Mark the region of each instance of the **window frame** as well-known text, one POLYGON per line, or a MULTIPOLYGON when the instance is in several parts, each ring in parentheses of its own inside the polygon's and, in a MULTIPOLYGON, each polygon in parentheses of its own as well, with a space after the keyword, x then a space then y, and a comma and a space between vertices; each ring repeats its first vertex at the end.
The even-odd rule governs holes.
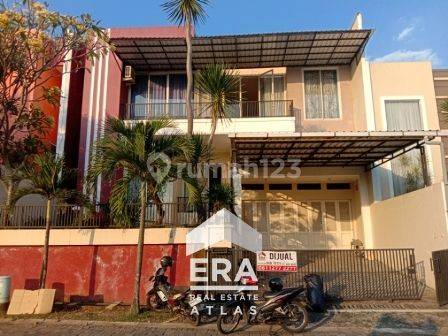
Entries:
MULTIPOLYGON (((302 106, 304 111, 303 116, 304 120, 311 121, 315 121, 322 120, 331 121, 342 120, 343 116, 343 113, 341 93, 340 80, 339 67, 311 67, 307 68, 302 68, 301 72, 302 78, 302 91, 303 99, 302 106), (336 79, 338 94, 337 93, 338 105, 338 118, 327 118, 323 117, 323 109, 322 112, 322 118, 307 118, 306 107, 306 101, 305 78, 305 72, 310 71, 319 71, 319 75, 321 80, 321 72, 326 70, 332 70, 336 72, 336 79)), ((323 94, 321 97, 322 107, 323 105, 323 94)), ((321 86, 321 92, 322 90, 322 84, 321 86)))
MULTIPOLYGON (((419 107, 421 120, 423 127, 423 131, 429 130, 428 125, 428 117, 426 108, 425 97, 421 95, 401 95, 397 96, 380 96, 381 120, 381 130, 387 131, 386 101, 410 101, 414 100, 419 102, 419 107)), ((388 191, 388 196, 381 194, 381 199, 383 200, 399 196, 395 192, 393 182, 392 169, 392 165, 390 161, 385 164, 387 177, 388 191)), ((434 174, 432 155, 431 150, 426 150, 427 160, 427 166, 428 172, 430 176, 434 174)))

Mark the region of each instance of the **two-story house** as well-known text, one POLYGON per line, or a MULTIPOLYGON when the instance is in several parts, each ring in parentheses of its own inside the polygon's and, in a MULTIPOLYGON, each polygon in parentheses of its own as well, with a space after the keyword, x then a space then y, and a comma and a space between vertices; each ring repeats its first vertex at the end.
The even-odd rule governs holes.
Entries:
MULTIPOLYGON (((357 15, 350 29, 338 30, 193 37, 193 70, 198 70, 211 63, 224 63, 240 77, 239 101, 231 107, 231 120, 218 124, 213 144, 216 172, 213 182, 225 181, 233 184, 236 194, 236 212, 249 224, 263 234, 264 249, 305 249, 309 250, 350 249, 355 244, 368 248, 415 248, 415 260, 423 262, 429 274, 431 251, 448 248, 446 173, 440 139, 445 133, 440 130, 431 62, 402 62, 394 63, 370 62, 363 52, 374 31, 363 28, 361 15, 357 15)), ((88 168, 93 143, 103 135, 101 126, 108 117, 119 117, 131 122, 170 116, 181 130, 187 130, 185 106, 186 77, 185 70, 186 47, 183 28, 174 27, 149 27, 145 28, 115 28, 108 30, 116 50, 98 58, 82 76, 67 73, 62 76, 63 94, 69 101, 62 104, 59 113, 57 152, 66 155, 73 166, 80 170, 79 187, 88 168)), ((182 246, 189 227, 196 224, 191 208, 184 206, 186 191, 181 180, 170 184, 163 196, 170 212, 162 228, 152 228, 149 244, 182 246), (174 227, 178 228, 175 233, 166 233, 174 227)), ((194 94, 194 133, 210 133, 210 119, 201 110, 201 96, 194 94)), ((123 233, 108 232, 108 236, 96 235, 95 242, 123 244, 123 233)), ((95 197, 98 202, 106 202, 109 193, 107 181, 99 179, 95 197)), ((87 238, 79 238, 78 243, 90 244, 87 238)), ((433 285, 432 276, 427 276, 427 284, 433 285)))

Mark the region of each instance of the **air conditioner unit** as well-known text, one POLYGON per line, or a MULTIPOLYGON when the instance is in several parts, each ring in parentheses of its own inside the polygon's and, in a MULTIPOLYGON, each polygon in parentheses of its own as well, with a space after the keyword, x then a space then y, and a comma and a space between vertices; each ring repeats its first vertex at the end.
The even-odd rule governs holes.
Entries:
POLYGON ((126 65, 124 69, 124 73, 123 82, 130 84, 134 84, 135 82, 135 73, 133 68, 131 67, 133 66, 126 65))

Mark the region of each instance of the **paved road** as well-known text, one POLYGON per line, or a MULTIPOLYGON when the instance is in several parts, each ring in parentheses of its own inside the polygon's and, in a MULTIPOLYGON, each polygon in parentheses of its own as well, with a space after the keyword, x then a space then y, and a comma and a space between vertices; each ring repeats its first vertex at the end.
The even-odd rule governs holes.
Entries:
MULTIPOLYGON (((58 336, 66 335, 75 336, 141 336, 146 335, 169 336, 188 336, 192 335, 203 336, 210 336, 219 335, 214 325, 207 325, 199 327, 194 327, 188 324, 172 323, 154 324, 140 323, 97 322, 75 321, 39 320, 30 319, 20 320, 5 319, 0 321, 0 336, 29 336, 33 335, 58 336)), ((385 314, 373 313, 369 314, 354 314, 338 315, 337 317, 315 323, 304 335, 343 336, 416 335, 448 335, 448 315, 430 314, 385 314)), ((256 326, 236 333, 236 335, 289 335, 276 326, 256 326)))

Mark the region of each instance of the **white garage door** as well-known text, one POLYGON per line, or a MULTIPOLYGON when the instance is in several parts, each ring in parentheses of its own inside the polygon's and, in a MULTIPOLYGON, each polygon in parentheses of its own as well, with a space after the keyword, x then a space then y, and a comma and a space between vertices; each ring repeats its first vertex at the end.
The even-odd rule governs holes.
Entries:
POLYGON ((263 249, 272 249, 299 248, 306 249, 333 249, 350 248, 350 244, 354 236, 353 231, 352 214, 350 200, 309 200, 300 202, 280 201, 243 201, 243 219, 263 235, 263 249))

